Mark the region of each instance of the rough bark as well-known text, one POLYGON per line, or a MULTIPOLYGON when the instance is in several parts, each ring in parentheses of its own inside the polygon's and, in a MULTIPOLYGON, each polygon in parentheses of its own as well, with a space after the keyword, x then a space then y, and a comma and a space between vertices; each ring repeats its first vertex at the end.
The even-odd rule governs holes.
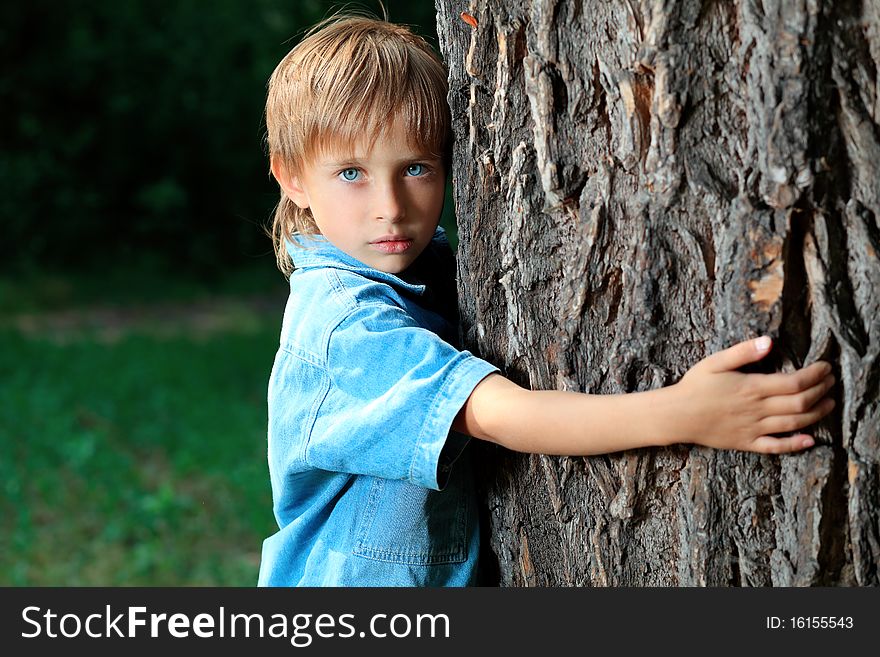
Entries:
POLYGON ((673 383, 703 356, 760 333, 775 336, 776 347, 764 370, 788 371, 823 357, 835 366, 837 409, 813 430, 820 444, 803 454, 773 457, 681 446, 588 458, 529 456, 484 447, 482 468, 490 549, 501 585, 794 585, 877 585, 880 581, 880 234, 880 2, 848 0, 437 0, 439 41, 450 70, 450 100, 455 128, 454 182, 459 231, 459 282, 465 343, 522 385, 599 393, 643 390, 673 383))

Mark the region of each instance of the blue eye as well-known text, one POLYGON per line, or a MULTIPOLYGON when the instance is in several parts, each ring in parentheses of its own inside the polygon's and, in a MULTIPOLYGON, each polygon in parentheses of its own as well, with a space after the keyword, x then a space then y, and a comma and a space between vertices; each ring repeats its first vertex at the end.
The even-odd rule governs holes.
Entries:
POLYGON ((407 167, 406 171, 407 175, 415 177, 423 175, 425 168, 422 164, 412 164, 407 167))
POLYGON ((343 179, 350 182, 357 180, 359 178, 360 174, 359 170, 355 168, 348 168, 340 172, 343 179))

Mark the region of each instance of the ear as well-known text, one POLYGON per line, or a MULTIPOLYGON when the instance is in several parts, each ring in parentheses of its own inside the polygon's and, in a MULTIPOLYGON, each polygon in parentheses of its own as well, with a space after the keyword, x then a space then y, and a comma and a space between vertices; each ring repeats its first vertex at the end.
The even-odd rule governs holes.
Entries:
POLYGON ((306 192, 297 176, 291 174, 288 168, 279 156, 273 154, 270 158, 270 168, 273 176, 283 191, 296 205, 302 209, 307 209, 310 205, 306 192))

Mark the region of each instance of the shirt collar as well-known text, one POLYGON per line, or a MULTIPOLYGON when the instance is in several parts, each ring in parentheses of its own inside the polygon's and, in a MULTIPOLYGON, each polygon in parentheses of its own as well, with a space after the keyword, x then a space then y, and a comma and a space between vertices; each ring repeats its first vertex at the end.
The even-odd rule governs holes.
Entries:
MULTIPOLYGON (((296 270, 306 270, 327 267, 354 272, 372 280, 387 283, 398 289, 417 295, 423 295, 426 289, 426 285, 409 283, 400 276, 372 268, 340 250, 321 235, 311 235, 295 234, 286 244, 287 251, 293 262, 296 270)), ((445 231, 438 227, 431 242, 446 241, 445 231)))

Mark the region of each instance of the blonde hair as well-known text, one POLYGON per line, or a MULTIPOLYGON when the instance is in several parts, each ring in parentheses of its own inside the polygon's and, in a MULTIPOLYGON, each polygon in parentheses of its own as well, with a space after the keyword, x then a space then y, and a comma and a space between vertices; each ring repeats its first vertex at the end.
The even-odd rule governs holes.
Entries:
MULTIPOLYGON (((295 176, 319 153, 334 146, 366 144, 369 148, 394 121, 400 121, 415 147, 443 160, 447 171, 450 157, 450 120, 447 102, 447 80, 445 67, 424 39, 412 33, 407 27, 364 16, 337 15, 319 23, 281 60, 269 80, 265 115, 269 156, 280 159, 286 169, 295 176)), ((279 269, 288 276, 294 267, 285 244, 294 234, 315 234, 319 232, 309 210, 300 208, 282 192, 272 223, 271 233, 279 269)))

